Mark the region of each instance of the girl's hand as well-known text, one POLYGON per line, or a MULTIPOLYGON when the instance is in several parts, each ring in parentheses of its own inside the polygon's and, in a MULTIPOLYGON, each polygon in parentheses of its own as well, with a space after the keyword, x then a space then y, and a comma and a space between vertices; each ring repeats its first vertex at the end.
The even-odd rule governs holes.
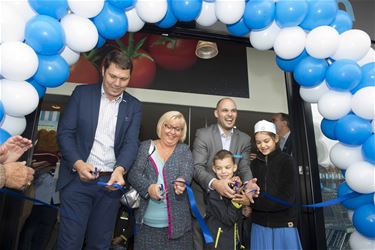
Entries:
POLYGON ((180 195, 183 194, 186 188, 185 181, 183 178, 177 178, 175 182, 174 183, 174 187, 175 193, 176 195, 180 195))

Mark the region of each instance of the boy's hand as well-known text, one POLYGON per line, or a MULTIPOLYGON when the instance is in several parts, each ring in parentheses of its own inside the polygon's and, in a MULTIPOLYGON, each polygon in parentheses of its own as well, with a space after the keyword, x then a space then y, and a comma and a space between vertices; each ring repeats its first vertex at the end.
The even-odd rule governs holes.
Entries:
POLYGON ((238 176, 234 176, 233 178, 232 176, 232 180, 235 184, 237 182, 238 183, 238 187, 241 187, 242 186, 242 182, 240 177, 238 176))
POLYGON ((242 205, 246 205, 246 206, 250 205, 250 201, 248 197, 247 196, 247 195, 240 193, 236 193, 238 194, 235 194, 233 199, 231 200, 242 205))
POLYGON ((249 206, 243 206, 242 209, 242 214, 243 216, 248 217, 250 216, 252 212, 252 208, 249 206))

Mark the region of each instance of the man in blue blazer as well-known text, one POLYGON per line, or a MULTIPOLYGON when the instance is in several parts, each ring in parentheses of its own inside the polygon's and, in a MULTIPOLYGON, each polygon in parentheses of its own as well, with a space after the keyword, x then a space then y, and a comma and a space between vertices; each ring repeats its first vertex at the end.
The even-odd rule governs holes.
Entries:
POLYGON ((115 50, 108 53, 102 62, 102 70, 103 84, 85 85, 77 86, 64 110, 64 114, 58 129, 58 141, 62 156, 57 187, 60 191, 61 205, 60 215, 61 219, 58 241, 58 249, 69 250, 82 249, 85 238, 86 249, 109 249, 118 211, 120 205, 119 200, 122 192, 110 186, 115 183, 125 185, 124 177, 132 165, 137 154, 139 142, 138 138, 141 119, 141 103, 136 98, 125 92, 129 82, 132 67, 131 60, 121 51, 115 50), (109 185, 104 187, 97 184, 98 181, 105 182, 109 185))

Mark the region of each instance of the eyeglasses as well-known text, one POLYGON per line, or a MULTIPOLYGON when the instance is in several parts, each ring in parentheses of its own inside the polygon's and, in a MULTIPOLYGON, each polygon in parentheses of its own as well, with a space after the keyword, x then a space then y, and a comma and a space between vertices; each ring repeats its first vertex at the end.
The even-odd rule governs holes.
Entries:
POLYGON ((170 131, 174 131, 176 133, 181 133, 183 129, 184 128, 174 127, 173 126, 166 124, 164 124, 164 126, 166 129, 166 130, 170 131))

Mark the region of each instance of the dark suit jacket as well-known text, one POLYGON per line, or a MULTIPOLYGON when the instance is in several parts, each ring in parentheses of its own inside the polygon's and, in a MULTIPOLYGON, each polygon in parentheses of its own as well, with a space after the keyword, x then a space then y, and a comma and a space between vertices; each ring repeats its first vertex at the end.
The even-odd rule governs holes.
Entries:
MULTIPOLYGON (((58 191, 74 179, 77 173, 72 171, 73 165, 77 160, 81 160, 86 161, 91 151, 93 144, 98 121, 101 95, 101 84, 95 84, 93 85, 85 85, 77 86, 73 92, 68 103, 64 109, 64 114, 58 129, 58 143, 62 156, 57 187, 58 191)), ((119 106, 115 135, 114 149, 116 158, 116 166, 122 166, 126 168, 127 172, 132 165, 137 154, 139 143, 138 138, 141 120, 141 104, 139 100, 124 91, 122 100, 119 106)))
POLYGON ((282 150, 284 152, 290 155, 292 155, 293 146, 292 143, 292 133, 290 133, 286 141, 282 150))
MULTIPOLYGON (((217 124, 212 124, 211 126, 197 130, 193 146, 194 174, 194 181, 193 186, 198 206, 202 215, 204 214, 205 200, 204 195, 208 189, 208 185, 211 179, 216 177, 212 169, 213 159, 216 153, 223 148, 221 140, 220 131, 217 124)), ((247 181, 253 178, 250 168, 250 161, 249 156, 251 148, 250 140, 250 136, 235 128, 231 139, 230 150, 233 154, 241 155, 241 158, 235 158, 238 167, 236 175, 240 176, 242 181, 247 181)))

